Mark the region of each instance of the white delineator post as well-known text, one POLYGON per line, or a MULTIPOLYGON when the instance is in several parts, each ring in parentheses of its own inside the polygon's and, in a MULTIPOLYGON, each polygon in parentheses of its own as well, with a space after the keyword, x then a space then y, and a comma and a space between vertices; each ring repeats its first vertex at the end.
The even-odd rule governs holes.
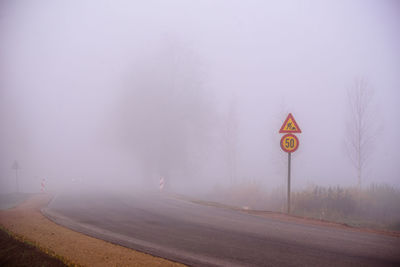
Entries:
POLYGON ((45 179, 42 179, 41 184, 41 191, 43 194, 46 190, 45 183, 45 179))
POLYGON ((159 185, 160 191, 162 191, 164 187, 165 182, 163 177, 160 177, 160 184, 159 185))

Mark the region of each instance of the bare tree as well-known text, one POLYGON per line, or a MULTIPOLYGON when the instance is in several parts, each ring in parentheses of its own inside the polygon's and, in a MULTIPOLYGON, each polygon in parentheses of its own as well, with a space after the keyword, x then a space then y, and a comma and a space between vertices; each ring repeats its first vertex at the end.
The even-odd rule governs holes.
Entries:
POLYGON ((378 124, 376 120, 374 120, 372 107, 373 91, 366 80, 363 78, 357 78, 352 87, 348 89, 348 98, 349 110, 348 119, 346 127, 346 136, 345 140, 347 153, 357 173, 357 183, 359 190, 361 187, 366 164, 372 153, 373 149, 373 144, 378 132, 378 124))
POLYGON ((229 103, 228 110, 223 130, 223 139, 226 163, 227 163, 228 173, 229 179, 231 184, 235 183, 237 179, 237 150, 238 134, 237 132, 238 128, 237 121, 237 117, 236 102, 235 95, 232 95, 231 101, 229 103))

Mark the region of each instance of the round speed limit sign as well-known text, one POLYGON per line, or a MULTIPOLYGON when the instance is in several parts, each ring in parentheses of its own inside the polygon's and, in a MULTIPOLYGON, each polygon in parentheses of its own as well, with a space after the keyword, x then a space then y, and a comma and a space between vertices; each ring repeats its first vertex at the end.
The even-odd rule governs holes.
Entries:
POLYGON ((291 134, 286 134, 281 138, 280 145, 283 151, 288 152, 286 153, 291 153, 297 150, 297 149, 299 145, 299 141, 297 137, 295 135, 291 134))

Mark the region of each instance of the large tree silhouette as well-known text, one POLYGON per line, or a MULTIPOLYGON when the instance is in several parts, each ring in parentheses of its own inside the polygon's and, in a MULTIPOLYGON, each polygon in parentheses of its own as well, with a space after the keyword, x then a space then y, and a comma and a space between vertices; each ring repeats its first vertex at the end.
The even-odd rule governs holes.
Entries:
POLYGON ((129 147, 142 167, 144 179, 150 180, 156 176, 166 177, 166 185, 179 176, 185 176, 188 180, 198 172, 200 159, 206 146, 210 119, 213 111, 201 82, 201 75, 195 54, 190 50, 180 46, 175 42, 166 42, 165 46, 157 53, 146 60, 136 70, 124 102, 124 128, 126 132, 129 147))

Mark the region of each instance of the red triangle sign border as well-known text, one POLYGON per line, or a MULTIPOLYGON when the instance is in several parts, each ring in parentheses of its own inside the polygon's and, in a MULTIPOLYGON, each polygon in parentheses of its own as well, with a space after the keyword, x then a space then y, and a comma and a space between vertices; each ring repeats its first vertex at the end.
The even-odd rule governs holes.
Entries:
POLYGON ((294 118, 292 114, 290 112, 289 114, 285 120, 279 131, 279 133, 301 133, 301 130, 294 118), (294 125, 295 126, 297 130, 292 131, 286 130, 284 130, 284 128, 287 123, 290 118, 293 121, 294 125))

